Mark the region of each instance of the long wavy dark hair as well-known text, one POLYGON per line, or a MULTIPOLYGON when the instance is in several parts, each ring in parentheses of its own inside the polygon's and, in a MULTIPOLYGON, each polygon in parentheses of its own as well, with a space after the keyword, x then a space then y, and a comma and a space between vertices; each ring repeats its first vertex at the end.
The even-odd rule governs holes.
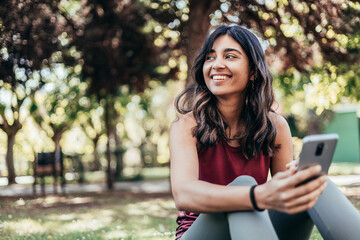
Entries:
POLYGON ((209 147, 214 145, 222 138, 229 140, 226 135, 226 130, 228 126, 217 106, 217 100, 207 87, 203 75, 203 66, 207 55, 212 48, 214 41, 220 36, 227 34, 240 44, 247 56, 249 61, 249 76, 254 76, 254 84, 249 80, 245 92, 245 103, 240 117, 245 125, 244 131, 240 132, 237 137, 243 154, 245 158, 250 159, 255 157, 262 151, 265 156, 272 156, 276 148, 274 143, 276 134, 276 128, 269 115, 272 110, 271 108, 274 102, 274 97, 272 85, 272 77, 267 66, 265 59, 264 52, 259 41, 255 35, 245 28, 236 26, 220 26, 207 38, 200 52, 194 61, 193 71, 195 83, 189 87, 176 98, 175 105, 177 111, 182 114, 185 114, 192 111, 197 124, 193 129, 193 136, 196 137, 199 144, 204 147, 209 147))

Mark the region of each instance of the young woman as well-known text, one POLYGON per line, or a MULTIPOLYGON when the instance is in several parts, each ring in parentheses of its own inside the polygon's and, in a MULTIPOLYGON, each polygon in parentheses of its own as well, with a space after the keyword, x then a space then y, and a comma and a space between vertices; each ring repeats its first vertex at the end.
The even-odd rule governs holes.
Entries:
MULTIPOLYGON (((182 115, 173 122, 170 130, 171 184, 174 199, 179 212, 176 238, 181 240, 194 239, 198 240, 227 239, 306 239, 310 236, 314 222, 325 239, 354 239, 360 235, 358 228, 353 223, 360 223, 359 213, 332 183, 323 176, 302 185, 297 185, 312 176, 320 172, 321 167, 317 165, 298 172, 291 162, 293 158, 292 140, 287 121, 272 110, 274 100, 271 77, 265 61, 264 53, 256 36, 246 29, 238 26, 220 26, 207 39, 194 64, 195 84, 179 96, 176 102, 177 109, 182 115), (345 215, 342 213, 344 224, 334 224, 334 210, 340 206, 345 215), (269 169, 273 177, 267 182, 269 169)), ((338 222, 340 215, 336 212, 338 222)))

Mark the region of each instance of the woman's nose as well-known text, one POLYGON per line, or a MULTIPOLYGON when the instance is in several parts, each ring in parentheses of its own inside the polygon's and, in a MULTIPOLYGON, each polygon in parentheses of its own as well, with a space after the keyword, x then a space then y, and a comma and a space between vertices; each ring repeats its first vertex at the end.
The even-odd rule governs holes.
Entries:
POLYGON ((222 60, 223 59, 217 58, 213 63, 213 64, 212 68, 215 69, 220 69, 225 68, 225 66, 222 60))

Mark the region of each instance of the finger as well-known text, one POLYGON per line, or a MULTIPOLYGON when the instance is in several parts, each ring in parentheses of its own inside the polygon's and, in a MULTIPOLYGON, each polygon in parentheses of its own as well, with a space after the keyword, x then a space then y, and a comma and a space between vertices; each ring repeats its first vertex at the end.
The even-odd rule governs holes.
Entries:
POLYGON ((296 174, 295 174, 289 178, 289 182, 288 184, 292 186, 295 186, 310 178, 311 177, 315 176, 315 175, 320 173, 321 169, 321 166, 319 165, 315 165, 300 171, 297 171, 296 174))
POLYGON ((298 187, 294 187, 282 193, 281 194, 281 199, 288 202, 306 195, 315 191, 319 188, 325 183, 327 182, 327 176, 323 175, 325 176, 322 176, 309 182, 298 187))
POLYGON ((298 165, 298 160, 294 160, 292 161, 287 164, 286 163, 286 167, 287 169, 294 168, 296 169, 298 165))
POLYGON ((306 183, 291 190, 293 194, 293 198, 300 197, 300 196, 308 194, 316 190, 322 186, 323 184, 327 182, 327 176, 323 175, 306 183))
POLYGON ((283 179, 289 176, 289 175, 288 171, 281 171, 283 172, 279 172, 274 175, 273 179, 283 179))
POLYGON ((286 164, 286 168, 288 169, 293 165, 293 161, 290 162, 286 164))
POLYGON ((315 200, 302 205, 296 206, 288 209, 285 211, 289 214, 294 214, 306 211, 309 209, 311 209, 316 203, 317 199, 315 199, 315 200))
POLYGON ((289 170, 291 173, 291 175, 293 175, 297 172, 297 168, 294 166, 289 169, 289 170))
POLYGON ((273 179, 284 179, 289 177, 290 176, 294 175, 294 172, 290 170, 286 170, 286 171, 279 172, 274 175, 273 179))
POLYGON ((316 189, 308 194, 295 198, 291 201, 287 202, 284 206, 287 208, 293 208, 298 206, 305 205, 310 202, 315 201, 317 201, 318 198, 324 190, 326 186, 326 183, 325 183, 321 185, 316 189))
POLYGON ((299 162, 299 158, 298 158, 293 161, 295 166, 297 167, 299 162))

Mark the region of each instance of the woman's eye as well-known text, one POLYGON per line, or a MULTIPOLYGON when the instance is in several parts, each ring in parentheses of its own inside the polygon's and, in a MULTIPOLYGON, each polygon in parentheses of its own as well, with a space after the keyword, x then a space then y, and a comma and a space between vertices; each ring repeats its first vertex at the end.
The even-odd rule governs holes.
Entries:
POLYGON ((236 56, 232 55, 226 55, 226 58, 230 58, 231 59, 232 58, 236 58, 236 56))
POLYGON ((215 58, 212 56, 206 56, 206 60, 213 60, 215 58))

